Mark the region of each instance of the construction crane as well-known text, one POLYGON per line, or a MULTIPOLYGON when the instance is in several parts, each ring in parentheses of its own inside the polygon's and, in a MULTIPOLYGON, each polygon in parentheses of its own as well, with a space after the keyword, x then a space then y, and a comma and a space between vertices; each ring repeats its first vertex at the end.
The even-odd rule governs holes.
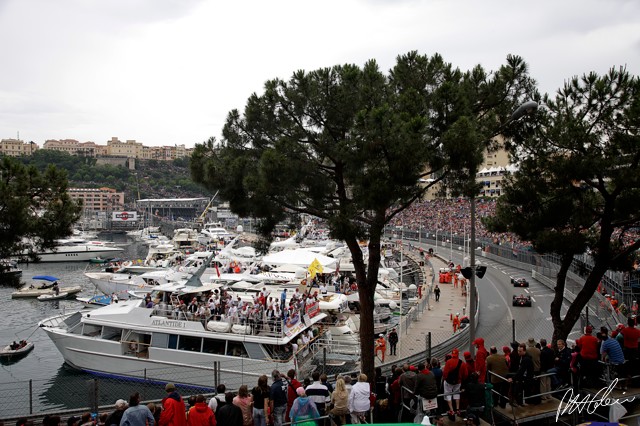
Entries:
POLYGON ((203 212, 196 221, 199 224, 204 225, 207 214, 214 200, 219 192, 218 190, 211 199, 205 208, 203 212))

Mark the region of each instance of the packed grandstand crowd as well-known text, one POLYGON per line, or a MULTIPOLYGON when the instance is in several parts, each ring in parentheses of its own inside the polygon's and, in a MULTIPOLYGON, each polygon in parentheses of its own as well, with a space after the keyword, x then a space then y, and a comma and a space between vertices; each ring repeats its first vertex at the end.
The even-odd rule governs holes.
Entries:
MULTIPOLYGON (((432 232, 438 230, 445 235, 451 233, 458 235, 469 233, 471 223, 470 216, 470 207, 468 199, 460 198, 452 199, 438 199, 416 202, 393 219, 389 224, 394 227, 403 227, 407 229, 418 231, 422 229, 432 232)), ((496 210, 497 199, 476 199, 476 235, 479 240, 491 240, 494 244, 507 245, 514 247, 527 247, 531 244, 521 240, 513 233, 497 233, 488 231, 482 222, 483 218, 493 216, 496 210)), ((624 244, 629 244, 640 238, 640 229, 632 229, 626 231, 623 237, 624 244)))

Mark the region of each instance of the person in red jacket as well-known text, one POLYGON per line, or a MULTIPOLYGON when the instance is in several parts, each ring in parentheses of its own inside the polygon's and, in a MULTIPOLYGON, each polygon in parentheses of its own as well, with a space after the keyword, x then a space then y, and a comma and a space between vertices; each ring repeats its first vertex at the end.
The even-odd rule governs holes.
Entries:
POLYGON ((474 340, 472 344, 476 346, 475 371, 479 374, 478 383, 484 384, 486 377, 486 358, 488 357, 488 353, 484 345, 484 339, 480 337, 474 340))
POLYGON ((296 392, 297 389, 303 385, 296 379, 296 373, 295 369, 290 369, 287 373, 287 377, 285 378, 288 384, 287 393, 287 406, 285 414, 285 421, 290 423, 289 413, 292 407, 293 403, 298 396, 296 392))
POLYGON ((455 348, 452 352, 452 357, 445 364, 443 372, 443 378, 445 398, 449 408, 448 414, 451 416, 456 413, 460 414, 460 392, 461 384, 468 376, 467 364, 463 361, 459 359, 459 350, 455 348), (452 399, 455 403, 455 413, 453 408, 452 399))
POLYGON ((197 395, 195 405, 189 409, 187 420, 187 426, 216 426, 216 420, 215 415, 211 409, 206 403, 206 398, 202 395, 197 395))
POLYGON ((638 350, 640 338, 640 330, 635 328, 635 319, 632 317, 628 317, 627 327, 622 328, 620 332, 623 337, 623 351, 625 359, 627 362, 627 377, 631 377, 637 375, 638 371, 638 358, 639 352, 638 350))
POLYGON ((459 313, 456 313, 452 321, 453 329, 453 330, 454 335, 459 328, 460 330, 461 323, 459 315, 459 313))
POLYGON ((576 341, 579 351, 580 375, 585 377, 585 382, 581 385, 588 387, 597 386, 596 380, 599 376, 600 370, 598 361, 599 357, 598 344, 598 339, 592 335, 593 327, 589 325, 585 327, 585 334, 576 341))
POLYGON ((182 398, 178 393, 174 384, 172 383, 167 383, 164 390, 167 392, 167 396, 162 401, 163 410, 160 417, 158 426, 187 426, 186 415, 186 409, 185 404, 182 398))

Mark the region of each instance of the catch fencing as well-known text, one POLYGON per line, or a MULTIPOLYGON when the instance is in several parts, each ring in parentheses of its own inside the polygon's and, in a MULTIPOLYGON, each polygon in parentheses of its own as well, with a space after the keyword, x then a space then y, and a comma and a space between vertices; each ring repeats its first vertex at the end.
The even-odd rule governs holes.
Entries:
MULTIPOLYGON (((634 303, 633 286, 640 277, 640 274, 608 271, 602 278, 602 286, 621 302, 617 310, 612 306, 609 298, 599 292, 594 293, 581 314, 581 326, 591 325, 597 329, 603 325, 613 331, 618 324, 626 324, 626 314, 634 303)), ((476 245, 481 248, 477 258, 486 258, 519 269, 531 271, 533 278, 552 290, 556 287, 556 277, 560 268, 561 258, 555 254, 540 255, 529 249, 494 244, 491 240, 479 238, 476 245)), ((392 238, 401 232, 404 240, 434 245, 445 258, 448 250, 451 254, 464 249, 468 254, 470 247, 469 235, 450 234, 441 230, 405 229, 390 228, 385 231, 385 236, 392 238)), ((564 296, 571 303, 582 288, 585 280, 594 265, 591 256, 585 254, 575 256, 567 274, 564 296)), ((505 332, 514 327, 510 324, 499 324, 505 332)))

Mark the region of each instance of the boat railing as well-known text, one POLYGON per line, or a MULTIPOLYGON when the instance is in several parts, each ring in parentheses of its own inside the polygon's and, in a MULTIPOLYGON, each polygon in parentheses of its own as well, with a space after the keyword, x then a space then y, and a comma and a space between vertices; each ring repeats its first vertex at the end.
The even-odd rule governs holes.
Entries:
POLYGON ((269 319, 265 318, 261 319, 233 317, 222 315, 212 314, 205 317, 196 313, 186 312, 167 304, 159 304, 154 307, 153 314, 169 319, 186 321, 199 322, 207 329, 207 324, 211 321, 229 325, 229 330, 219 332, 238 333, 238 330, 234 331, 232 327, 237 326, 244 327, 241 331, 242 334, 266 337, 281 338, 289 337, 291 333, 297 334, 300 330, 296 329, 289 333, 287 333, 288 326, 283 318, 273 319, 269 319))
POLYGON ((359 338, 355 337, 353 342, 342 342, 338 340, 333 339, 325 335, 317 339, 314 343, 315 347, 314 349, 316 353, 322 351, 326 348, 328 352, 333 353, 349 354, 359 356, 360 352, 360 345, 359 338))

